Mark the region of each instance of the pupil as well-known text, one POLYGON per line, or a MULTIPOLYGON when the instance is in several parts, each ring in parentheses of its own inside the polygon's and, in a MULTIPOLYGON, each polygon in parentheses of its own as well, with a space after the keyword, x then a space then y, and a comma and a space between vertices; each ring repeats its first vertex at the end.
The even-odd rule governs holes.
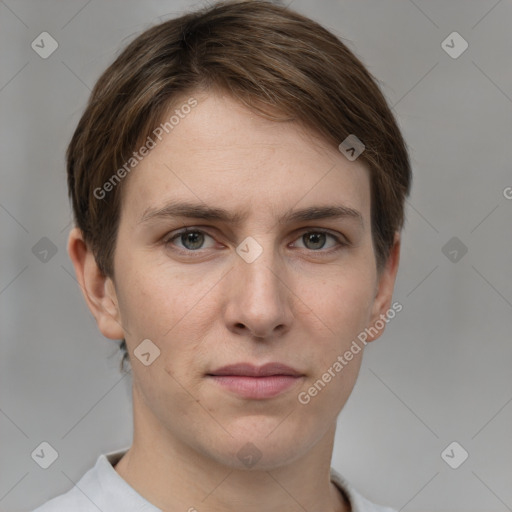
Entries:
POLYGON ((199 248, 202 244, 203 240, 203 234, 196 232, 191 232, 182 234, 182 241, 183 245, 189 249, 195 249, 199 248))
POLYGON ((312 233, 304 235, 305 245, 309 246, 311 241, 314 247, 308 247, 308 248, 313 249, 317 249, 322 248, 325 242, 325 237, 326 237, 325 233, 312 233), (319 244, 321 246, 315 246, 319 244))
MULTIPOLYGON (((191 232, 182 234, 182 244, 189 249, 198 249, 202 245, 204 237, 202 233, 194 232, 191 232)), ((323 247, 325 240, 326 235, 323 233, 310 233, 304 235, 303 238, 307 247, 311 249, 319 249, 323 247)))

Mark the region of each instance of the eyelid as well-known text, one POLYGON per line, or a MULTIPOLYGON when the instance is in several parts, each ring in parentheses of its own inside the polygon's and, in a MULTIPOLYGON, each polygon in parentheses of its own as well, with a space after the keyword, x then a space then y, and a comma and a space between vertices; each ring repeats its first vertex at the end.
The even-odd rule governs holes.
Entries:
MULTIPOLYGON (((215 238, 209 233, 204 228, 192 226, 187 226, 176 231, 175 230, 166 234, 162 239, 163 243, 168 243, 186 233, 191 232, 195 233, 198 232, 202 234, 206 235, 213 239, 215 238)), ((191 252, 193 251, 188 251, 191 252)), ((197 252, 199 251, 194 251, 197 252)))
MULTIPOLYGON (((317 228, 313 226, 301 228, 295 231, 293 242, 302 236, 309 233, 322 233, 330 236, 336 240, 338 246, 326 250, 320 249, 316 251, 305 249, 311 252, 322 253, 328 253, 350 245, 350 241, 346 237, 346 236, 338 232, 335 232, 325 228, 317 228)), ((174 230, 163 237, 162 242, 166 245, 170 243, 185 233, 190 232, 198 232, 215 239, 213 235, 211 235, 205 227, 199 226, 187 226, 178 230, 174 230)), ((175 250, 188 253, 199 253, 205 249, 192 250, 182 249, 178 247, 175 250)))
POLYGON ((313 233, 321 233, 329 236, 335 240, 336 246, 326 249, 313 250, 305 248, 298 248, 301 250, 322 255, 328 255, 345 248, 349 247, 351 244, 347 238, 342 234, 338 232, 334 232, 328 229, 322 228, 306 228, 299 230, 298 235, 295 236, 294 241, 298 240, 300 238, 306 234, 313 233))

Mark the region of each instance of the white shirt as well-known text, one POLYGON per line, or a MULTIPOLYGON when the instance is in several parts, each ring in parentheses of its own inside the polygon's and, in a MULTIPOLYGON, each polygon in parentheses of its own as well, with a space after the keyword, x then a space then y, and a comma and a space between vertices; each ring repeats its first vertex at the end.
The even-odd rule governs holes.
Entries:
MULTIPOLYGON (((72 489, 67 492, 48 501, 32 512, 163 512, 138 494, 113 468, 129 448, 100 455, 97 460, 95 466, 87 471, 72 489)), ((335 470, 331 467, 331 480, 347 498, 351 505, 351 512, 396 512, 396 510, 386 507, 379 506, 365 499, 335 470)))

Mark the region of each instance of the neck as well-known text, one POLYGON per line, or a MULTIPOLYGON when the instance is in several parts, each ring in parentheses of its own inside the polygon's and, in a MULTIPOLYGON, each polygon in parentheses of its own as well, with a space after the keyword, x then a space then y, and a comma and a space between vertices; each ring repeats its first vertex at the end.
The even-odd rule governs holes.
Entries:
POLYGON ((134 438, 132 446, 115 467, 118 474, 143 497, 163 511, 169 510, 223 512, 238 511, 242 507, 245 512, 275 512, 284 510, 302 512, 306 510, 320 510, 328 512, 350 512, 350 507, 339 490, 330 480, 330 463, 334 441, 335 423, 321 439, 306 454, 290 463, 262 470, 234 468, 215 460, 179 441, 148 414, 134 414, 134 438))

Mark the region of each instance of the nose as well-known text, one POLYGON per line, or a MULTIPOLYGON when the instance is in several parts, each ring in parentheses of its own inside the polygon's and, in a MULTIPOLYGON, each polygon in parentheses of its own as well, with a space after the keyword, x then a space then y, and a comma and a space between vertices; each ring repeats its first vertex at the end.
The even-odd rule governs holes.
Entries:
POLYGON ((286 278, 286 270, 272 249, 267 247, 262 252, 258 258, 250 263, 240 257, 236 256, 234 267, 228 275, 227 298, 227 305, 225 309, 225 321, 229 330, 238 334, 248 334, 253 337, 266 339, 282 335, 290 329, 293 317, 292 304, 293 295, 286 278))

